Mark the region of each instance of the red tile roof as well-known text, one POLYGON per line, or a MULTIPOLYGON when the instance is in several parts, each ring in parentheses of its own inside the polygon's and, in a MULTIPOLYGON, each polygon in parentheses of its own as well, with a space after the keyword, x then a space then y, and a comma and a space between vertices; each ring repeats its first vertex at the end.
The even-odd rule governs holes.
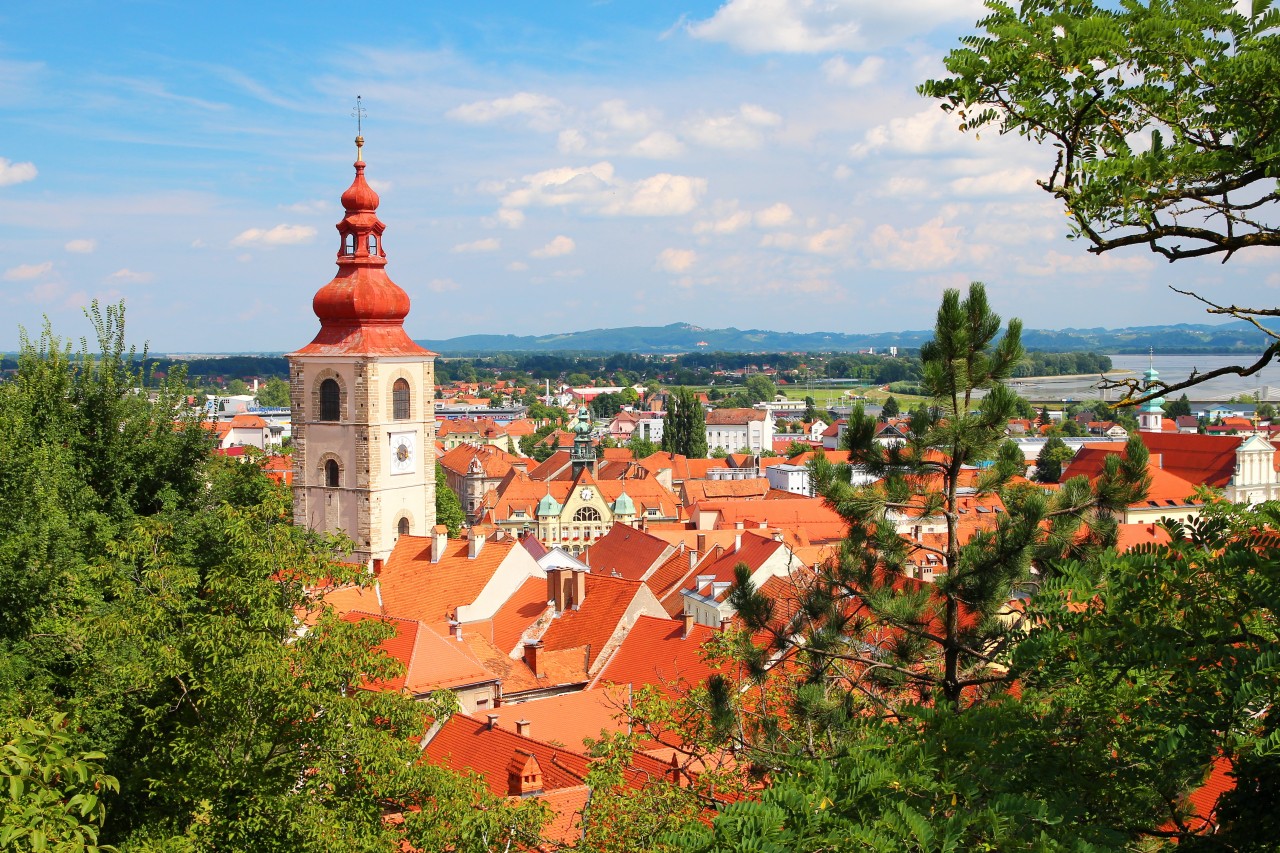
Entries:
POLYGON ((557 616, 541 637, 546 650, 564 650, 586 646, 589 665, 593 665, 620 625, 627 610, 643 586, 639 582, 587 572, 585 596, 578 610, 566 609, 557 616))
POLYGON ((707 426, 726 425, 744 425, 751 422, 763 422, 766 418, 767 413, 763 410, 751 408, 726 408, 724 409, 716 409, 706 413, 705 422, 707 426))
POLYGON ((717 629, 695 624, 688 637, 684 637, 683 621, 641 616, 607 664, 593 681, 593 685, 629 685, 636 688, 651 684, 671 696, 683 695, 689 687, 703 684, 708 676, 716 670, 703 659, 700 646, 717 633, 717 629))
POLYGON ((432 537, 402 535, 398 540, 392 553, 384 565, 379 580, 384 614, 416 619, 427 625, 441 628, 455 615, 457 606, 472 604, 517 542, 513 539, 486 542, 476 559, 468 559, 469 542, 465 539, 448 540, 441 561, 431 563, 432 537))
POLYGON ((596 572, 607 575, 616 572, 628 580, 644 580, 666 557, 672 549, 671 545, 659 538, 625 524, 616 523, 606 535, 592 544, 586 551, 583 559, 596 572))
POLYGON ((350 622, 376 621, 393 626, 395 633, 383 641, 379 647, 384 653, 401 663, 404 668, 404 673, 387 681, 363 685, 368 689, 398 691, 404 690, 414 695, 420 695, 438 689, 450 689, 496 681, 496 676, 458 648, 456 641, 450 641, 415 620, 386 617, 370 613, 353 612, 344 615, 342 620, 350 622))

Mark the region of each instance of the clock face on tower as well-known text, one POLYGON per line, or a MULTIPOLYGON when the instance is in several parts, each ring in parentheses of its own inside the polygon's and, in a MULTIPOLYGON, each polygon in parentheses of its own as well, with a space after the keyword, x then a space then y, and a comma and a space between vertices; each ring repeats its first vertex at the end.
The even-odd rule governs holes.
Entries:
POLYGON ((402 474, 414 472, 416 464, 415 449, 416 434, 412 432, 389 434, 389 465, 391 474, 402 474))

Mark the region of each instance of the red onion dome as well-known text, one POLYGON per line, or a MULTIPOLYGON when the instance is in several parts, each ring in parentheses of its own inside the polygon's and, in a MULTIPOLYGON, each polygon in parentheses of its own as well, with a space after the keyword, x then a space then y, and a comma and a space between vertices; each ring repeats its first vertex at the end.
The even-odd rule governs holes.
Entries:
POLYGON ((410 300, 407 293, 388 278, 381 269, 357 268, 340 271, 339 275, 317 292, 313 299, 313 310, 323 326, 349 324, 384 323, 401 324, 410 310, 410 300))
POLYGON ((369 186, 364 177, 365 162, 358 160, 355 164, 356 174, 352 184, 341 196, 341 201, 346 212, 376 211, 380 201, 378 194, 369 186))

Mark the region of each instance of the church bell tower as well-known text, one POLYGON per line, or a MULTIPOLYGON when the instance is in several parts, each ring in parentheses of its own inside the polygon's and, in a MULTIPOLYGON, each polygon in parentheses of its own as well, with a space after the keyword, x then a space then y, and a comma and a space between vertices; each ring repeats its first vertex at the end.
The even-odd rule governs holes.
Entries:
POLYGON ((382 223, 376 214, 380 199, 366 181, 362 136, 358 136, 354 181, 341 197, 346 216, 336 226, 340 236, 336 276, 315 294, 312 307, 322 326, 312 342, 287 356, 290 365, 295 523, 321 532, 343 532, 355 542, 349 559, 365 562, 387 558, 400 534, 428 535, 435 524, 435 475, 434 354, 411 341, 402 325, 411 307, 408 295, 387 276, 382 223))

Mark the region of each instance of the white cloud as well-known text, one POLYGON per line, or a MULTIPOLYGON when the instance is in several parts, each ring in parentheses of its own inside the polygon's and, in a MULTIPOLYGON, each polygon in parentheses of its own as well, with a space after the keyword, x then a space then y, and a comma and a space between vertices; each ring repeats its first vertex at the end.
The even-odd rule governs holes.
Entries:
POLYGON ((544 246, 531 252, 531 257, 538 258, 549 258, 565 256, 572 253, 576 247, 575 241, 564 235, 558 235, 544 246))
POLYGON ((807 251, 817 254, 836 254, 847 248, 854 234, 854 229, 849 225, 843 225, 826 229, 810 236, 805 241, 805 247, 807 251))
POLYGON ((884 43, 927 32, 946 20, 975 21, 982 11, 982 4, 976 0, 898 0, 889 4, 881 0, 729 0, 709 19, 690 24, 687 31, 694 37, 728 44, 743 52, 819 53, 846 50, 865 51, 884 43))
POLYGON ((78 254, 91 254, 96 248, 96 240, 90 239, 74 239, 64 244, 64 249, 68 252, 78 254))
POLYGON ((496 238, 483 238, 472 242, 458 244, 453 247, 451 251, 455 253, 479 253, 495 251, 499 249, 501 245, 500 240, 496 238))
POLYGON ((462 122, 474 124, 487 123, 513 117, 526 117, 535 129, 547 131, 555 128, 559 122, 559 115, 564 106, 557 100, 545 95, 529 92, 519 92, 509 97, 477 101, 459 106, 447 112, 446 117, 462 122))
POLYGON ((512 272, 519 272, 528 270, 530 266, 526 263, 521 261, 514 261, 506 265, 505 270, 512 272))
POLYGON ((758 148, 764 140, 763 129, 781 125, 782 117, 756 104, 742 104, 736 112, 698 118, 686 122, 684 130, 689 138, 707 147, 740 150, 758 148))
POLYGON ((1025 167, 1015 167, 1002 169, 982 175, 958 178, 950 182, 950 187, 956 194, 974 196, 1009 195, 1039 190, 1035 182, 1039 175, 1035 170, 1025 167))
POLYGON ((0 186, 13 185, 33 180, 39 172, 33 162, 15 163, 0 156, 0 186))
POLYGON ((895 176, 890 178, 875 192, 876 196, 901 199, 914 198, 932 198, 938 195, 932 182, 922 177, 914 176, 895 176))
POLYGON ((890 122, 872 128, 865 133, 863 142, 853 145, 849 154, 854 157, 862 157, 873 151, 886 148, 896 153, 925 154, 954 149, 965 143, 965 138, 959 130, 957 118, 934 105, 909 116, 894 118, 890 122))
POLYGON ((10 281, 27 281, 40 278, 48 274, 53 269, 53 261, 47 261, 39 264, 24 264, 13 267, 4 272, 3 279, 10 281))
POLYGON ((711 233, 721 235, 733 234, 749 226, 753 220, 750 211, 738 210, 718 219, 700 221, 694 225, 693 230, 695 234, 711 233))
POLYGON ((652 159, 665 159, 677 157, 684 152, 685 146, 673 135, 664 131, 656 131, 644 137, 629 148, 627 152, 634 156, 652 159))
POLYGON ((430 280, 427 284, 427 288, 431 291, 437 293, 441 293, 459 290, 461 286, 455 281, 448 278, 438 278, 430 280))
POLYGON ((693 250, 670 248, 666 248, 659 254, 656 264, 656 268, 662 271, 670 273, 683 273, 690 269, 696 260, 697 256, 693 250))
POLYGON ((114 281, 138 283, 144 283, 150 281, 153 277, 152 273, 139 272, 131 270, 127 268, 123 268, 107 276, 108 280, 114 281))
POLYGON ((937 217, 914 228, 897 229, 885 223, 874 229, 869 237, 873 257, 872 266, 879 268, 914 271, 939 269, 968 258, 975 254, 982 255, 986 249, 968 245, 961 237, 962 226, 946 225, 941 217, 937 217))
POLYGON ((271 246, 300 244, 309 242, 316 236, 316 229, 308 226, 282 224, 266 230, 257 228, 245 230, 231 241, 232 246, 271 246))
POLYGON ((787 224, 793 220, 793 211, 789 205, 780 202, 762 210, 756 212, 754 218, 756 225, 761 228, 776 228, 787 224))
POLYGON ((501 204, 505 210, 533 207, 573 208, 604 216, 666 216, 681 215, 695 208, 706 189, 706 179, 662 173, 631 182, 618 178, 611 163, 601 162, 588 167, 561 167, 525 176, 512 188, 507 188, 501 204))
POLYGON ((851 65, 842 57, 835 57, 823 63, 822 68, 827 80, 832 84, 855 88, 867 85, 877 80, 884 65, 884 60, 877 56, 868 56, 856 65, 851 65))

